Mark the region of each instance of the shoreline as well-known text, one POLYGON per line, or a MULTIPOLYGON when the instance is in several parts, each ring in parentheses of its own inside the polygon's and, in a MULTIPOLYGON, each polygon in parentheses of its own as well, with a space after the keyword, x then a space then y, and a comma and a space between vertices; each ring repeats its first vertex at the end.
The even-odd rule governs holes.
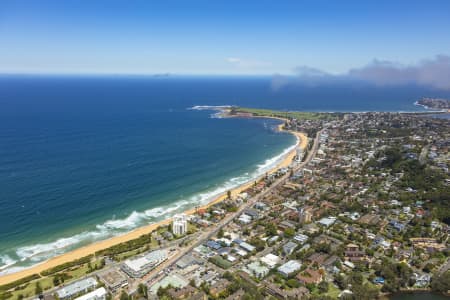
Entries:
MULTIPOLYGON (((142 235, 155 231, 158 227, 168 225, 172 222, 172 217, 150 224, 139 227, 129 232, 113 237, 93 243, 54 257, 30 267, 10 274, 0 275, 0 285, 4 285, 34 274, 38 274, 46 270, 65 263, 72 261, 118 244, 139 238, 142 235)), ((267 172, 269 174, 276 172, 278 169, 286 167, 290 165, 296 155, 297 147, 304 149, 308 143, 308 138, 304 133, 288 131, 283 129, 283 123, 277 126, 278 131, 283 131, 291 134, 295 136, 297 141, 290 151, 281 158, 278 163, 267 172)), ((258 181, 266 175, 262 174, 230 190, 233 197, 252 186, 255 181, 258 181)), ((206 204, 197 208, 206 209, 227 199, 227 193, 225 192, 213 198, 206 204)), ((193 215, 196 211, 195 207, 182 212, 188 215, 193 215)), ((284 122, 285 120, 281 118, 273 118, 284 122)))

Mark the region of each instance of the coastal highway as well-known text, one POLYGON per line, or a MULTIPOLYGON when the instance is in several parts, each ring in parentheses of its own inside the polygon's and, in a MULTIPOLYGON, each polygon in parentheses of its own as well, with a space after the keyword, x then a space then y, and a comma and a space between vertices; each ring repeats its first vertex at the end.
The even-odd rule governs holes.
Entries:
MULTIPOLYGON (((202 233, 195 242, 181 250, 180 252, 170 258, 153 270, 140 280, 132 284, 129 288, 129 293, 132 294, 136 293, 139 283, 152 284, 164 276, 162 272, 175 266, 179 259, 190 252, 196 247, 204 243, 216 235, 222 228, 226 226, 238 216, 246 209, 247 209, 257 202, 269 193, 273 192, 276 187, 284 183, 289 178, 289 174, 285 174, 285 175, 276 180, 272 185, 260 193, 256 195, 240 206, 237 211, 227 216, 214 226, 202 233)), ((303 162, 294 167, 294 171, 298 171, 307 165, 316 155, 319 147, 319 140, 320 134, 326 129, 323 129, 317 132, 313 145, 306 158, 303 162)))

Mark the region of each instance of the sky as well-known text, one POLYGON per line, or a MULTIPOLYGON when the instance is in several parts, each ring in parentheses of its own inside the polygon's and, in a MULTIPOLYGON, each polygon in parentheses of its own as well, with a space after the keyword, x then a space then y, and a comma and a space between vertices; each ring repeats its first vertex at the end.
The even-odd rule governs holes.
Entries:
POLYGON ((256 1, 136 0, 69 0, 39 1, 1 0, 0 5, 0 73, 113 74, 152 74, 169 73, 173 74, 256 75, 276 74, 290 75, 307 70, 335 76, 340 74, 353 75, 369 67, 382 65, 402 69, 418 68, 430 61, 438 63, 450 55, 450 1, 386 1, 382 0, 368 1, 297 0, 293 1, 256 1))

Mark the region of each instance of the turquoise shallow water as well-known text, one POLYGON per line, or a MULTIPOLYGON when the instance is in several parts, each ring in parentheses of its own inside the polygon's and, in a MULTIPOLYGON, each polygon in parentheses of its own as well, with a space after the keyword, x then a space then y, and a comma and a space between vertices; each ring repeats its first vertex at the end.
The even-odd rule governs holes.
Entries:
POLYGON ((193 105, 218 105, 233 104, 242 106, 319 111, 421 110, 411 103, 423 96, 445 96, 440 92, 424 90, 418 87, 396 88, 383 88, 366 86, 290 87, 274 90, 269 78, 230 78, 74 77, 48 77, 0 76, 0 272, 10 272, 45 260, 53 256, 89 243, 131 230, 207 201, 214 195, 246 181, 268 169, 284 151, 296 142, 291 135, 274 132, 276 120, 222 119, 210 118, 213 112, 189 110, 193 105))

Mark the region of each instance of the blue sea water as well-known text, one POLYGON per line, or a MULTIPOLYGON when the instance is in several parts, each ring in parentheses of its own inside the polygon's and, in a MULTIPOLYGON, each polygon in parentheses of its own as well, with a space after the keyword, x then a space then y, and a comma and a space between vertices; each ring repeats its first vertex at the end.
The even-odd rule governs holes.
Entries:
POLYGON ((412 104, 422 96, 445 97, 445 93, 420 87, 379 87, 360 84, 350 85, 307 86, 297 85, 274 89, 270 78, 199 77, 166 77, 162 78, 131 76, 88 77, 50 76, 4 76, 0 77, 0 273, 12 272, 89 243, 123 233, 208 201, 211 197, 249 180, 269 169, 285 151, 295 143, 295 137, 274 131, 277 121, 256 119, 219 119, 211 117, 212 112, 187 109, 196 105, 234 105, 292 110, 325 111, 417 111, 423 109, 412 104))

